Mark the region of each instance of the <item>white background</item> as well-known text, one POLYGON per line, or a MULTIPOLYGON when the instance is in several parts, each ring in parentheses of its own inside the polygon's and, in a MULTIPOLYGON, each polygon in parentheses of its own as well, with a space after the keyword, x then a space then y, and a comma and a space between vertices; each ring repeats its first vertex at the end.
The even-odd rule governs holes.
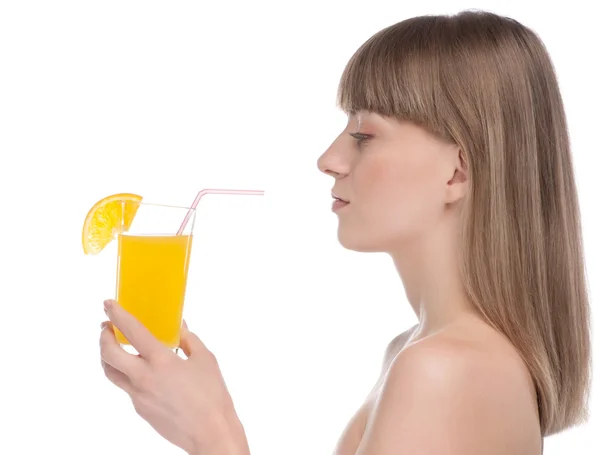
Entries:
MULTIPOLYGON (((181 452, 160 438, 135 413, 126 396, 103 377, 98 356, 99 323, 103 320, 102 301, 114 293, 115 250, 113 245, 98 257, 83 257, 80 240, 82 221, 93 202, 116 192, 137 192, 151 202, 188 205, 201 187, 265 188, 266 197, 206 197, 199 210, 185 315, 190 325, 217 355, 247 432, 253 454, 330 454, 344 426, 363 399, 379 372, 382 352, 389 340, 415 322, 392 264, 386 256, 358 254, 341 249, 336 239, 336 217, 329 212, 331 180, 316 171, 316 160, 345 124, 345 116, 335 108, 335 91, 345 63, 358 46, 379 29, 413 15, 448 13, 475 6, 515 17, 541 34, 555 62, 568 114, 581 201, 592 305, 598 306, 600 267, 598 203, 598 43, 596 18, 574 0, 554 7, 545 2, 379 1, 258 2, 44 1, 5 0, 0 3, 0 198, 2 327, 1 331, 0 446, 1 454, 175 454, 181 452)), ((600 406, 597 392, 591 402, 592 418, 588 424, 546 439, 546 454, 592 454, 598 437, 600 406)))

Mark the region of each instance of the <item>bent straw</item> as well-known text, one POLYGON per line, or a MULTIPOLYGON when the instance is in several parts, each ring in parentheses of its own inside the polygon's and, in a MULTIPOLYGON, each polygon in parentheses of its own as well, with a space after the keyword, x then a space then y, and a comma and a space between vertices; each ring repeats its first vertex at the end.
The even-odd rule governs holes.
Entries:
POLYGON ((200 200, 204 195, 209 194, 219 194, 242 195, 264 195, 264 190, 243 190, 221 189, 203 189, 198 193, 180 227, 176 235, 181 235, 183 232, 194 210, 197 206, 200 200))

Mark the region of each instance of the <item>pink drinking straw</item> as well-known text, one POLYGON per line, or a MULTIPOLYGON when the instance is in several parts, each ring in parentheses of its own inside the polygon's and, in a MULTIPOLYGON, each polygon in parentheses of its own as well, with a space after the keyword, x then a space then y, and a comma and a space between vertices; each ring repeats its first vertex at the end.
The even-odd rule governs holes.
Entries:
POLYGON ((218 194, 241 195, 264 195, 264 190, 243 190, 221 189, 202 189, 197 195, 184 219, 182 224, 177 233, 177 235, 181 235, 183 232, 193 212, 202 197, 207 194, 218 194))

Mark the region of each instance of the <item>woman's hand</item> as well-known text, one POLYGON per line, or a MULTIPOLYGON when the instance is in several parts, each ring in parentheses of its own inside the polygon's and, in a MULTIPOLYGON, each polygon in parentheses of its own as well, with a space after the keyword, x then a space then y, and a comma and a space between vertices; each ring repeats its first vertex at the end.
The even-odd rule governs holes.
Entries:
POLYGON ((182 328, 180 346, 188 358, 184 360, 160 343, 142 324, 113 300, 104 301, 105 311, 110 320, 103 323, 100 339, 102 365, 108 379, 129 395, 138 414, 143 418, 162 436, 191 455, 209 454, 248 455, 249 451, 244 431, 235 411, 215 357, 195 334, 189 332, 186 325, 182 328), (112 323, 122 332, 140 355, 129 354, 120 347, 114 335, 112 323))

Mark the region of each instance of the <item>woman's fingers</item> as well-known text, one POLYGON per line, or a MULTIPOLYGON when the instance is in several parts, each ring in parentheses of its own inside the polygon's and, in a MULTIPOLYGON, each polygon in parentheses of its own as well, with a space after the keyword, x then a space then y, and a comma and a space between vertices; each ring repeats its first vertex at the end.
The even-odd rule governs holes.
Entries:
POLYGON ((154 360, 168 354, 173 354, 169 350, 156 339, 144 325, 115 301, 107 299, 104 303, 105 310, 112 323, 119 329, 131 344, 140 354, 140 356, 152 362, 154 360))
POLYGON ((102 329, 100 337, 100 352, 103 362, 127 376, 135 375, 143 367, 142 363, 142 359, 123 350, 117 341, 115 337, 112 324, 107 321, 102 324, 102 329))
POLYGON ((103 360, 101 360, 101 364, 104 371, 106 377, 115 385, 125 391, 129 396, 133 392, 133 388, 130 380, 125 374, 108 364, 103 360))

